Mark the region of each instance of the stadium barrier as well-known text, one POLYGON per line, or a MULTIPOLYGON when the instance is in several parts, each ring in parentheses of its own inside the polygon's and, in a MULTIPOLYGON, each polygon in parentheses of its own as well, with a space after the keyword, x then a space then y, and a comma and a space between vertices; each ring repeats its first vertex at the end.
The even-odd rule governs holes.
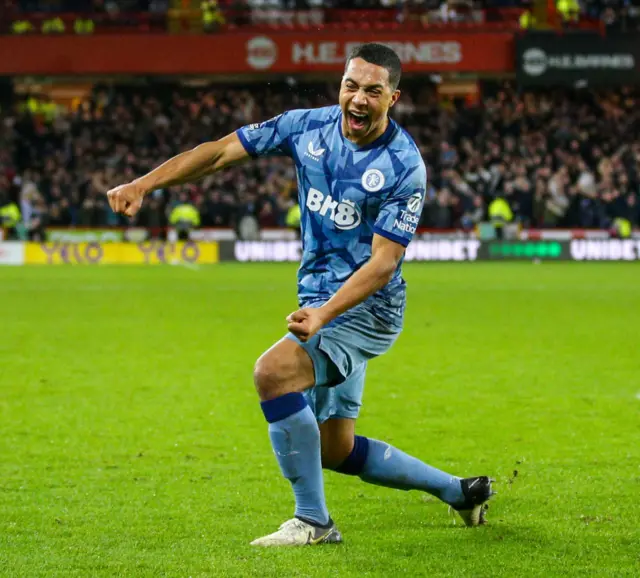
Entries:
MULTIPOLYGON (((35 264, 54 265, 64 264, 85 265, 98 264, 102 265, 113 264, 212 264, 218 262, 218 244, 214 242, 203 243, 190 241, 173 243, 158 241, 136 243, 122 243, 118 242, 108 243, 91 242, 87 243, 23 243, 20 256, 14 248, 14 261, 21 257, 24 264, 35 264)), ((16 242, 11 245, 21 245, 16 242)))
MULTIPOLYGON (((178 241, 178 232, 172 227, 147 228, 143 227, 101 228, 79 227, 50 227, 45 230, 45 241, 50 242, 62 242, 66 243, 87 242, 142 242, 157 239, 172 241, 178 241)), ((205 228, 189 230, 189 241, 208 241, 234 240, 238 238, 233 228, 205 228)), ((262 228, 260 232, 260 240, 293 240, 297 237, 293 230, 284 228, 262 228)))
MULTIPOLYGON (((164 240, 173 242, 178 240, 178 233, 173 227, 162 227, 150 228, 133 226, 101 228, 83 227, 48 227, 45 231, 45 241, 50 242, 77 243, 82 242, 97 242, 101 243, 112 242, 133 242, 137 243, 152 240, 164 240)), ((569 241, 573 239, 589 239, 598 240, 615 238, 615 231, 606 229, 521 229, 518 225, 510 228, 507 239, 569 241)), ((476 231, 468 231, 457 229, 432 229, 421 227, 416 230, 413 240, 460 239, 478 239, 486 241, 494 239, 494 227, 487 223, 479 226, 476 231)), ((189 240, 198 242, 203 241, 235 241, 239 239, 236 231, 232 228, 204 227, 189 231, 189 240)), ((298 237, 293 229, 278 227, 261 228, 258 237, 251 240, 272 241, 293 241, 298 237)), ((632 232, 632 238, 640 239, 640 229, 632 232)), ((0 229, 0 240, 2 240, 2 229, 0 229)))
POLYGON ((146 235, 139 239, 129 238, 127 229, 118 229, 114 228, 108 229, 95 229, 47 228, 45 238, 47 242, 70 243, 96 243, 135 241, 142 241, 146 240, 146 235))
MULTIPOLYGON (((640 261, 640 240, 636 239, 623 240, 613 239, 594 240, 578 239, 567 241, 482 241, 470 239, 441 239, 437 240, 414 240, 407 248, 405 261, 432 261, 451 262, 539 260, 558 261, 640 261)), ((299 262, 301 254, 301 245, 299 241, 220 241, 220 261, 255 262, 299 262)))
MULTIPOLYGON (((0 242, 0 265, 60 264, 213 264, 219 262, 299 262, 301 257, 301 241, 273 241, 168 242, 156 241, 133 243, 110 242, 68 243, 64 242, 36 243, 0 242)), ((640 239, 574 239, 570 241, 542 240, 520 241, 481 241, 473 239, 436 239, 432 240, 414 240, 407 248, 405 261, 428 262, 523 261, 541 260, 548 261, 610 261, 631 262, 640 261, 640 239)))

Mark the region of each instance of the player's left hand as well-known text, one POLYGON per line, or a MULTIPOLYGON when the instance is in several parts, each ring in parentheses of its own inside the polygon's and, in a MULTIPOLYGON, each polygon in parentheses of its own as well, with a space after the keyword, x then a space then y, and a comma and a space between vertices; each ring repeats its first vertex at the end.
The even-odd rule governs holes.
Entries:
POLYGON ((301 342, 306 342, 322 328, 326 322, 322 311, 318 308, 303 308, 292 313, 287 317, 288 327, 289 331, 295 335, 301 342))

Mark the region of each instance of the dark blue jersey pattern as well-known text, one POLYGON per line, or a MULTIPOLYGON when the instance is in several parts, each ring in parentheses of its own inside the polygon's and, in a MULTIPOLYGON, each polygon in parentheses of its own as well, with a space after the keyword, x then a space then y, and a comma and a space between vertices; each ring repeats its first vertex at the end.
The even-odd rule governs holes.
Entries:
MULTIPOLYGON (((426 169, 418 149, 411 137, 391 119, 384 134, 371 144, 360 148, 342 135, 342 113, 339 105, 317 109, 289 111, 265 122, 242 127, 236 133, 251 157, 270 156, 289 156, 294 160, 297 172, 302 234, 302 260, 298 273, 298 289, 299 305, 304 307, 328 300, 352 274, 370 259, 374 233, 407 247, 420 219, 426 188, 426 169)), ((379 318, 394 325, 401 324, 405 306, 405 282, 401 276, 401 263, 391 281, 382 289, 368 299, 364 305, 374 311, 379 318)))

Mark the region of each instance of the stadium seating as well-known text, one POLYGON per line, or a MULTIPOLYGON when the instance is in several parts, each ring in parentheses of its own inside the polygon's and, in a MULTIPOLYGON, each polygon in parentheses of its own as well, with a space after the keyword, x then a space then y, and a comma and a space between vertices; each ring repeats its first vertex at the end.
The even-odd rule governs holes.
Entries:
MULTIPOLYGON (((609 228, 617 217, 627 218, 634 226, 639 224, 640 153, 638 92, 627 91, 623 100, 617 93, 575 93, 566 91, 542 95, 515 92, 509 85, 484 84, 485 99, 476 106, 436 97, 435 86, 425 90, 425 79, 404 81, 402 102, 393 114, 415 138, 429 167, 429 188, 421 225, 434 228, 471 227, 486 216, 487 206, 496 195, 506 195, 518 221, 528 226, 609 228)), ((70 111, 34 106, 20 113, 20 102, 0 116, 0 123, 11 128, 0 139, 0 190, 21 201, 23 214, 39 213, 50 225, 112 225, 122 222, 108 210, 103 196, 107 189, 149 170, 166 158, 207 139, 223 136, 240 125, 266 119, 286 108, 333 104, 336 87, 327 84, 269 85, 212 87, 196 90, 164 85, 147 87, 114 86, 98 91, 70 111)), ((295 193, 294 175, 288 159, 251 163, 209 178, 186 189, 201 212, 204 226, 234 226, 243 215, 254 214, 262 226, 282 225, 295 193)), ((161 227, 166 224, 166 208, 175 201, 178 190, 158 191, 138 219, 138 224, 161 227)))

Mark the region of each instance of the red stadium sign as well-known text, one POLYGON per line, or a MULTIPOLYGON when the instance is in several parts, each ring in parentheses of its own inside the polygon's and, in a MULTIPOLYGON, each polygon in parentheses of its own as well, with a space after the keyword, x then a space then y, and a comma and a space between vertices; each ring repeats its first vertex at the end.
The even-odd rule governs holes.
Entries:
POLYGON ((88 37, 60 36, 0 37, 0 75, 51 74, 228 74, 264 72, 281 73, 340 71, 351 47, 359 43, 373 40, 391 45, 399 54, 407 72, 444 72, 448 71, 500 73, 514 70, 514 38, 510 33, 423 33, 419 34, 387 33, 318 33, 311 34, 291 33, 259 34, 243 33, 212 35, 97 35, 88 37))

